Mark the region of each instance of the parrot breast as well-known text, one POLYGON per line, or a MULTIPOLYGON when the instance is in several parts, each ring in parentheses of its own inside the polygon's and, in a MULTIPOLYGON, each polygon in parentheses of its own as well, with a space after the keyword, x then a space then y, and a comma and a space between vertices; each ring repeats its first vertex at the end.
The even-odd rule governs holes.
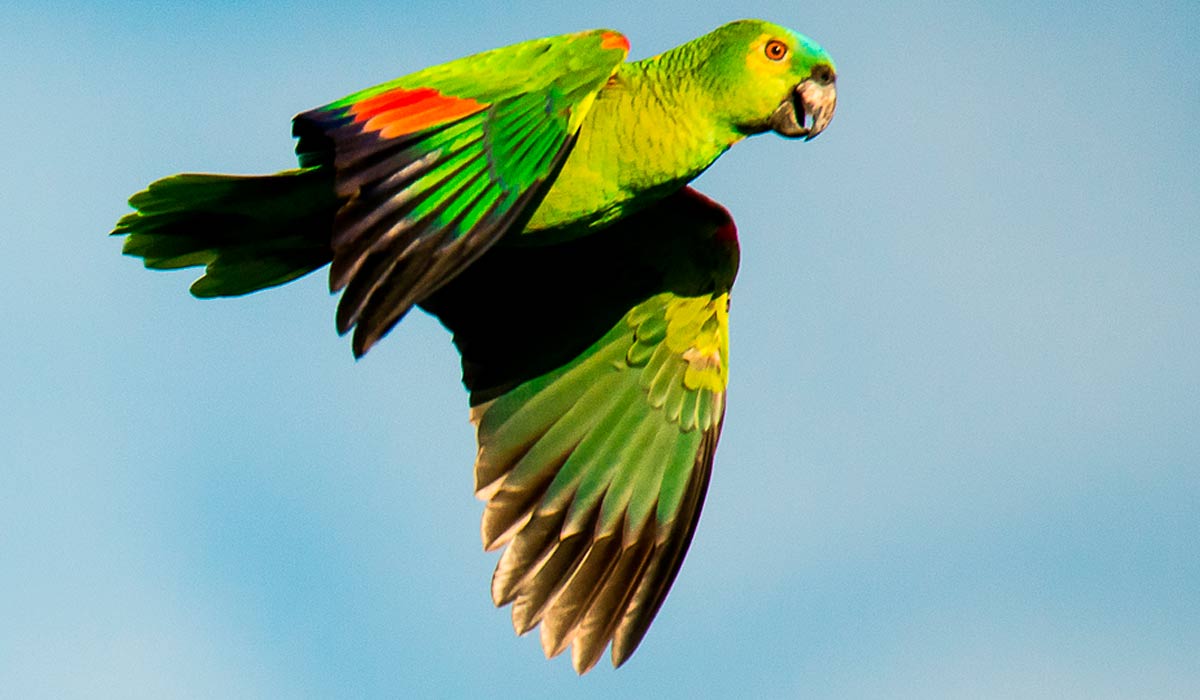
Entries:
POLYGON ((743 135, 719 127, 704 106, 703 94, 689 80, 690 73, 664 55, 638 62, 622 64, 600 92, 582 122, 574 146, 552 186, 527 223, 522 234, 556 239, 571 238, 605 226, 675 192, 700 174, 743 135))

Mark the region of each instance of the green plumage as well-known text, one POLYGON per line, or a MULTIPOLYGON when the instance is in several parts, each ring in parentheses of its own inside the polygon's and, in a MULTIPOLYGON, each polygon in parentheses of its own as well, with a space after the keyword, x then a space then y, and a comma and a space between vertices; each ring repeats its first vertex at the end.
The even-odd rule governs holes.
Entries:
POLYGON ((160 270, 204 264, 206 273, 191 287, 196 296, 233 296, 287 282, 331 262, 330 290, 341 293, 336 328, 353 334, 354 353, 361 356, 416 304, 437 316, 455 337, 477 432, 476 490, 486 504, 480 532, 486 549, 504 548, 491 585, 496 605, 512 604, 513 625, 520 634, 540 625, 543 649, 552 656, 571 646, 574 667, 583 674, 611 642, 614 665, 626 661, 643 638, 677 574, 697 523, 725 410, 728 371, 728 304, 738 258, 736 235, 727 211, 685 186, 734 143, 762 130, 811 139, 827 125, 835 104, 834 69, 827 54, 807 38, 771 23, 746 19, 650 59, 622 64, 629 43, 617 32, 599 30, 536 40, 431 67, 301 114, 293 121, 301 169, 263 176, 187 174, 161 179, 129 200, 135 211, 121 219, 113 233, 126 236, 125 252, 160 270))
POLYGON ((190 291, 198 297, 235 296, 282 284, 324 266, 331 257, 328 235, 335 203, 327 170, 294 170, 267 176, 237 176, 186 174, 161 179, 129 200, 138 211, 121 218, 112 234, 127 236, 122 252, 142 258, 149 269, 172 269, 205 264, 207 273, 193 284, 190 291))
MULTIPOLYGON (((721 208, 687 189, 625 220, 602 236, 587 237, 553 247, 496 249, 425 304, 452 331, 463 358, 480 449, 476 464, 476 492, 488 500, 481 533, 488 550, 507 545, 493 580, 493 599, 498 605, 513 604, 514 627, 522 633, 541 623, 544 649, 553 654, 574 641, 576 668, 589 669, 613 634, 624 640, 612 649, 616 664, 624 661, 642 638, 678 568, 633 566, 623 556, 654 560, 683 546, 694 529, 724 406, 724 392, 687 389, 688 350, 704 342, 687 337, 701 315, 723 316, 737 264, 737 248, 731 221, 721 208), (576 347, 590 338, 591 343, 551 370, 528 361, 538 347, 576 347), (648 401, 647 386, 668 367, 675 374, 660 402, 648 401), (572 318, 593 319, 598 330, 582 332, 572 318), (654 362, 629 360, 640 346, 654 362), (606 562, 600 569, 587 568, 592 561, 606 562), (645 605, 629 607, 633 599, 645 599, 645 605)), ((713 340, 728 352, 719 331, 713 340)))

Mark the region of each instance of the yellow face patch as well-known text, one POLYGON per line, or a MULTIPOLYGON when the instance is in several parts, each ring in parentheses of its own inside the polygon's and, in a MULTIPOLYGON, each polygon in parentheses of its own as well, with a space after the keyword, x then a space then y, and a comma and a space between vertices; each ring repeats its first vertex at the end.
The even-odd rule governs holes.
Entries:
POLYGON ((746 60, 748 69, 757 75, 778 76, 789 72, 792 67, 792 58, 795 48, 787 39, 767 33, 763 33, 752 42, 746 60), (773 59, 768 50, 768 46, 776 42, 782 44, 787 48, 786 54, 780 59, 773 59))

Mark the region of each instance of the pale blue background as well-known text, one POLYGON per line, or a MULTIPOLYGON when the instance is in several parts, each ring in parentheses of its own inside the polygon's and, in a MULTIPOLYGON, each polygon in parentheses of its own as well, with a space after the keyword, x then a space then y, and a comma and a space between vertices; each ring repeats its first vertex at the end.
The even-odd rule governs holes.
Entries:
POLYGON ((311 3, 282 8, 255 2, 90 4, 6 3, 0 13, 0 200, 4 216, 0 271, 0 696, 15 697, 577 696, 582 697, 1198 697, 1200 686, 1200 3, 1183 2, 801 3, 594 2, 311 3), (543 661, 535 635, 518 640, 486 591, 495 556, 481 553, 471 481, 472 439, 452 346, 438 324, 418 313, 359 364, 335 332, 323 276, 243 300, 199 302, 185 294, 193 273, 148 274, 105 236, 133 190, 177 170, 266 172, 291 166, 290 115, 430 63, 536 36, 604 25, 626 31, 641 58, 743 15, 768 17, 812 35, 838 59, 841 104, 831 129, 809 145, 761 136, 737 147, 697 184, 735 212, 744 248, 733 318, 734 363, 728 419, 701 528, 673 592, 642 647, 627 667, 576 678, 565 659, 543 661))

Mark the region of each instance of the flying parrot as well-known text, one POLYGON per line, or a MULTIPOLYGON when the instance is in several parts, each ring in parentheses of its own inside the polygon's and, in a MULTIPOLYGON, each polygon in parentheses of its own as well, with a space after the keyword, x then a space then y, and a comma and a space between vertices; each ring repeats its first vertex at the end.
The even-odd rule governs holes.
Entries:
POLYGON ((354 356, 361 357, 416 304, 447 326, 459 351, 479 448, 474 466, 476 495, 486 503, 480 529, 486 550, 503 548, 490 587, 496 606, 511 605, 514 628, 522 635, 540 624, 541 645, 549 658, 571 646, 575 671, 591 670, 610 644, 613 666, 624 664, 641 642, 678 572, 696 527, 724 415, 728 365, 728 308, 740 250, 730 213, 687 185, 738 140, 765 131, 810 140, 828 126, 836 105, 835 66, 825 50, 805 36, 766 21, 741 20, 643 61, 625 62, 630 43, 617 31, 597 30, 533 40, 433 66, 295 116, 299 168, 269 175, 180 174, 158 180, 128 200, 135 211, 121 218, 112 234, 126 236, 123 250, 156 270, 206 266, 190 291, 197 297, 236 296, 279 285, 330 264, 329 287, 339 293, 336 330, 352 334, 354 356))

